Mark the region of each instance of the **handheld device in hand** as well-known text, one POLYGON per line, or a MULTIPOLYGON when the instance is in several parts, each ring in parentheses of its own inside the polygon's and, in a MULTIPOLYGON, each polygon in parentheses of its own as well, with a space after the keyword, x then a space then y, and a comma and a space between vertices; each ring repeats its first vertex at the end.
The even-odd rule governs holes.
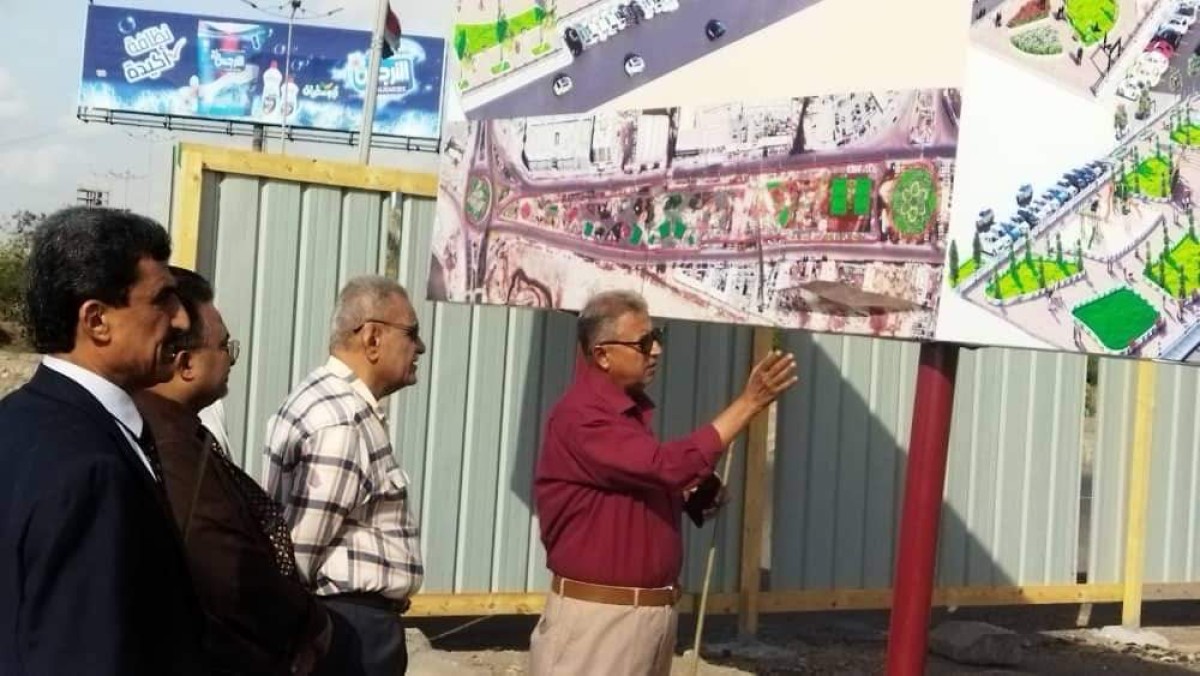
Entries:
POLYGON ((704 521, 704 511, 710 508, 714 505, 722 484, 719 478, 715 475, 710 475, 701 482, 685 501, 684 506, 684 511, 696 526, 702 526, 704 521))

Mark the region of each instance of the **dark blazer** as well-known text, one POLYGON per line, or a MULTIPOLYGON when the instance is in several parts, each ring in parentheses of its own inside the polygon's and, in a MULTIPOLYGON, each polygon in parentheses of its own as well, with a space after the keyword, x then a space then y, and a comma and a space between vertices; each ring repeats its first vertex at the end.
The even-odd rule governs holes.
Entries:
POLYGON ((278 556, 285 556, 295 569, 290 538, 284 529, 282 542, 274 543, 251 506, 251 501, 272 501, 251 478, 215 450, 215 440, 196 415, 182 405, 145 390, 133 398, 156 439, 172 511, 180 531, 184 533, 185 548, 198 595, 206 616, 204 649, 218 673, 262 676, 287 675, 298 650, 311 644, 326 621, 324 611, 296 574, 285 575, 276 562, 278 556))
POLYGON ((42 365, 29 383, 0 401, 0 674, 7 676, 55 676, 75 673, 102 676, 149 676, 206 674, 199 648, 201 620, 179 538, 161 494, 114 419, 95 397, 72 380, 42 365))

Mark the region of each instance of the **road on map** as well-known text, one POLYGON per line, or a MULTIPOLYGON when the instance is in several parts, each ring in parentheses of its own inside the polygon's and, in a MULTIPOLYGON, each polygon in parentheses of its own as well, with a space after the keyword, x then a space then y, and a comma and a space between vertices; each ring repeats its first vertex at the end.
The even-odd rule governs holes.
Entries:
POLYGON ((1200 44, 1200 25, 1196 25, 1182 37, 1178 48, 1169 62, 1169 68, 1176 70, 1180 74, 1182 87, 1180 93, 1170 88, 1169 77, 1162 77, 1156 86, 1152 88, 1153 91, 1175 95, 1179 93, 1187 94, 1200 91, 1200 75, 1187 77, 1187 66, 1188 60, 1200 44))
MULTIPOLYGON (((781 20, 820 0, 717 0, 680 0, 680 8, 631 25, 603 42, 599 42, 588 48, 561 72, 570 75, 574 81, 574 90, 561 97, 554 96, 551 86, 556 73, 542 77, 498 98, 465 112, 469 119, 513 118, 540 115, 579 113, 589 111, 631 90, 733 42, 781 20), (642 73, 630 78, 624 71, 624 59, 629 52, 641 55, 646 65, 642 73), (727 29, 726 35, 710 43, 705 34, 705 25, 713 18, 722 20, 727 29)), ((796 67, 781 58, 780 67, 796 67)), ((852 28, 847 27, 847 40, 852 39, 852 28)))

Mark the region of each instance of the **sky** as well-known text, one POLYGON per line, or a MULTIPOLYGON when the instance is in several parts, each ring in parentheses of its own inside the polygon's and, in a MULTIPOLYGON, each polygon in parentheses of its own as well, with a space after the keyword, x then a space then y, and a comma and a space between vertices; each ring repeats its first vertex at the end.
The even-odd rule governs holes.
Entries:
MULTIPOLYGON (((87 6, 86 0, 0 0, 0 11, 11 28, 0 44, 0 216, 19 210, 49 211, 75 202, 77 187, 109 190, 110 206, 128 208, 166 222, 169 207, 172 148, 179 140, 250 149, 249 137, 230 138, 217 134, 193 134, 82 122, 75 118, 87 6)), ((108 0, 98 4, 246 19, 278 20, 236 0, 108 0)), ((445 37, 449 32, 454 4, 446 0, 391 0, 405 33, 445 37)), ((303 9, 315 16, 339 7, 339 13, 311 24, 370 31, 376 5, 375 0, 304 0, 303 9)), ((406 153, 373 149, 371 163, 423 171, 436 171, 436 156, 431 153, 406 153)), ((358 149, 326 144, 288 144, 288 152, 356 162, 358 149)), ((260 6, 277 7, 283 0, 258 0, 260 6)), ((278 141, 267 149, 278 151, 278 141)))

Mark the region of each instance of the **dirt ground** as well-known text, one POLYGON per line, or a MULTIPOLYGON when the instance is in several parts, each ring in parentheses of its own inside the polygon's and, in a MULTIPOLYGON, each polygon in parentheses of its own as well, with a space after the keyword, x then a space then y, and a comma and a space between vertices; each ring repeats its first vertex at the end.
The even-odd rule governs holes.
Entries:
MULTIPOLYGON (((1024 659, 1019 667, 984 667, 960 665, 930 654, 926 671, 929 676, 968 674, 1035 674, 1077 676, 1100 674, 1122 674, 1155 676, 1200 673, 1200 628, 1189 625, 1200 621, 1200 607, 1194 603, 1174 602, 1147 604, 1142 615, 1147 627, 1170 640, 1172 649, 1115 645, 1100 639, 1099 627, 1120 623, 1120 607, 1114 604, 1093 607, 1086 628, 1076 628, 1079 605, 989 609, 934 610, 933 625, 945 619, 980 620, 1016 631, 1023 637, 1024 659)), ((757 642, 737 643, 733 618, 708 618, 699 674, 706 676, 741 674, 790 675, 794 674, 866 676, 885 673, 887 622, 886 612, 837 612, 763 616, 757 642)), ((409 624, 433 639, 433 650, 415 649, 409 673, 424 676, 524 674, 527 670, 528 637, 537 617, 500 617, 485 619, 413 619, 409 624)), ((694 618, 683 616, 673 675, 690 675, 694 618)))

